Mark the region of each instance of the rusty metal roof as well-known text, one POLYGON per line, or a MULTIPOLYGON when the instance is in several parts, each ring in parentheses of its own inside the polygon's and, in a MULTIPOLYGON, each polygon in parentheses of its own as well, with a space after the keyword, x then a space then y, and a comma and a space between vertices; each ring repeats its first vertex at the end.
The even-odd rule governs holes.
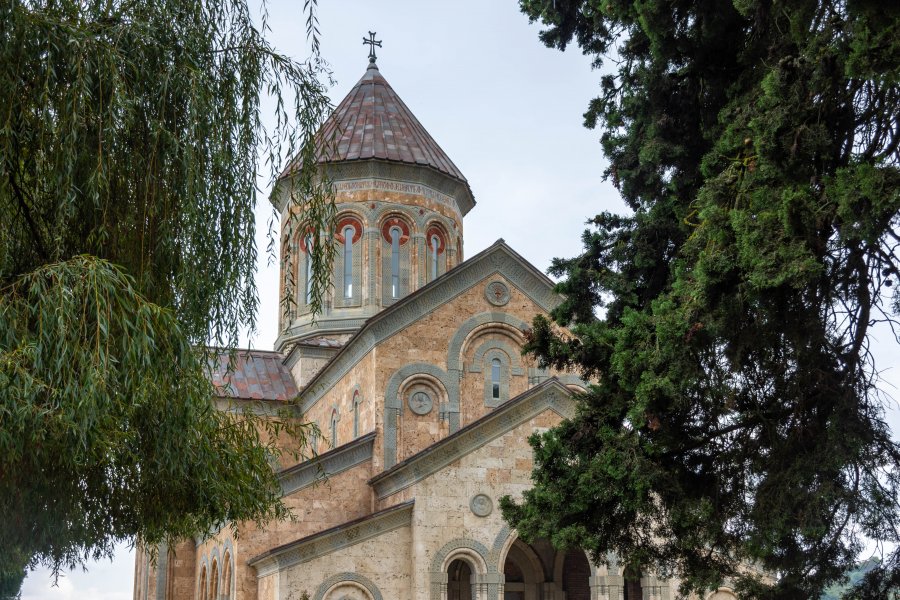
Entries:
POLYGON ((279 352, 240 349, 236 351, 233 371, 228 373, 229 357, 228 352, 221 352, 214 358, 213 382, 221 391, 222 396, 242 399, 287 401, 296 398, 298 390, 289 369, 283 364, 283 357, 279 352))
MULTIPOLYGON (((433 168, 468 185, 463 174, 421 124, 384 78, 374 62, 370 62, 366 72, 325 122, 317 135, 320 163, 373 159, 392 161, 433 168)), ((297 164, 293 161, 281 176, 287 175, 297 164)))

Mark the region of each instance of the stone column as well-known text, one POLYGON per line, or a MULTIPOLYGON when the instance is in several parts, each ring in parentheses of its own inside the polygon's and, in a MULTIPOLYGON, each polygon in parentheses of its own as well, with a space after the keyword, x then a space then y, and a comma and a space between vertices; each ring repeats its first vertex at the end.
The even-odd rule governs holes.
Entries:
POLYGON ((504 579, 503 575, 499 573, 487 573, 485 574, 477 574, 473 575, 472 592, 472 600, 502 600, 502 591, 504 579))
POLYGON ((377 282, 379 261, 377 249, 380 236, 380 230, 376 228, 367 228, 364 233, 364 238, 366 241, 368 256, 363 266, 365 277, 365 284, 367 287, 367 296, 363 300, 363 306, 377 306, 380 304, 377 292, 377 282))
POLYGON ((447 572, 441 572, 439 573, 431 573, 431 598, 437 597, 441 600, 448 600, 448 581, 449 577, 447 572))
MULTIPOLYGON (((426 283, 426 274, 427 270, 426 259, 426 247, 424 234, 413 234, 415 253, 415 260, 410 259, 411 267, 414 263, 416 270, 416 280, 417 282, 416 289, 423 287, 426 283)), ((410 293, 415 290, 409 290, 410 293)))
POLYGON ((553 582, 546 582, 542 584, 541 597, 540 595, 541 600, 565 600, 565 593, 561 591, 557 590, 557 584, 553 582))
POLYGON ((623 578, 618 575, 602 575, 588 578, 591 591, 591 600, 621 600, 622 594, 623 578))

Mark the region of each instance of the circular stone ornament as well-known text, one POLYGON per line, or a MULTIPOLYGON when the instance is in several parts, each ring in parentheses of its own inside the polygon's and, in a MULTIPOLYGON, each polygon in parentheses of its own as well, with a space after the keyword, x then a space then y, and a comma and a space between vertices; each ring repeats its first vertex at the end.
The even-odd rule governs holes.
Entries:
POLYGON ((510 301, 510 291, 506 284, 500 281, 491 281, 485 288, 485 297, 489 303, 495 306, 504 306, 510 301))
POLYGON ((418 390, 409 395, 408 402, 408 406, 413 413, 420 416, 428 414, 433 409, 433 401, 428 393, 420 390, 418 390))
POLYGON ((491 498, 484 494, 476 494, 470 501, 470 509, 477 517, 486 517, 492 513, 493 505, 491 498))

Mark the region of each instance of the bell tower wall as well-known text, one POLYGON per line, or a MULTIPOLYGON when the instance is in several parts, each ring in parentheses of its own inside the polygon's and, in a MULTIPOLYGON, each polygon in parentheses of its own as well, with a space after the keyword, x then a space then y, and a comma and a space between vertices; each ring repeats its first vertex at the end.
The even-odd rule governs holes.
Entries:
MULTIPOLYGON (((373 160, 329 164, 324 166, 335 193, 335 231, 327 233, 301 232, 296 224, 300 209, 288 197, 289 181, 282 181, 272 198, 281 209, 281 295, 280 334, 276 342, 276 349, 287 354, 297 343, 304 347, 311 341, 317 345, 339 346, 369 318, 445 273, 463 260, 463 209, 471 209, 472 201, 467 185, 430 168, 373 160), (335 246, 335 260, 332 267, 331 282, 321 313, 314 316, 311 312, 309 293, 311 288, 308 246, 316 236, 331 239, 335 246)), ((300 380, 309 380, 307 372, 300 380)))

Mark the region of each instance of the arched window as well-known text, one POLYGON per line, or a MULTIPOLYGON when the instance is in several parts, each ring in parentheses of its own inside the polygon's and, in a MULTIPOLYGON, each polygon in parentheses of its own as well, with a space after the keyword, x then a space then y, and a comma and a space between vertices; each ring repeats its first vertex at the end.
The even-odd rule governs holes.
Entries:
POLYGON ((402 218, 398 216, 390 216, 383 221, 381 227, 382 244, 381 249, 381 287, 382 302, 384 306, 390 305, 410 292, 410 252, 411 242, 410 225, 402 218))
POLYGON ((400 240, 402 233, 399 227, 394 226, 390 228, 391 254, 390 264, 391 266, 391 297, 395 299, 400 297, 400 240))
POLYGON ((516 374, 522 374, 521 368, 512 366, 509 352, 494 345, 475 358, 478 362, 477 371, 483 372, 484 382, 484 398, 485 406, 492 408, 499 406, 510 399, 510 391, 511 375, 516 374))
POLYGON ((207 577, 206 567, 205 565, 201 567, 200 577, 198 584, 199 588, 198 592, 198 596, 199 600, 207 600, 208 596, 207 577))
POLYGON ((430 239, 431 251, 431 280, 438 278, 438 252, 440 248, 440 239, 436 234, 432 234, 430 239))
POLYGON ((360 243, 363 230, 361 221, 355 216, 351 215, 342 215, 338 220, 334 236, 335 252, 335 260, 333 268, 334 302, 336 307, 343 307, 360 306, 362 299, 361 295, 362 281, 362 249, 360 243))
POLYGON ((309 442, 312 454, 314 456, 318 454, 318 449, 320 433, 318 423, 314 421, 312 424, 313 425, 313 429, 309 439, 309 442))
POLYGON ((338 433, 337 426, 339 418, 338 417, 338 413, 335 408, 332 412, 330 425, 331 439, 331 447, 333 448, 337 447, 338 437, 338 433))
POLYGON ((348 225, 343 228, 344 244, 344 299, 351 299, 353 296, 353 239, 355 234, 355 230, 352 226, 348 225))
POLYGON ((495 358, 491 360, 491 395, 492 399, 500 399, 501 374, 502 364, 499 358, 495 358))
POLYGON ((218 564, 214 559, 210 573, 210 582, 209 587, 210 591, 209 596, 210 600, 218 600, 218 564))
POLYGON ((312 247, 312 236, 309 233, 305 238, 304 245, 306 253, 305 256, 305 302, 308 306, 312 302, 313 272, 312 247))
POLYGON ((425 262, 426 270, 428 281, 432 281, 440 276, 447 270, 446 235, 443 229, 436 224, 433 224, 428 227, 426 234, 426 242, 427 250, 425 262))
POLYGON ((231 559, 230 553, 226 552, 224 556, 223 563, 222 590, 221 596, 223 600, 230 600, 231 596, 231 587, 232 589, 231 580, 232 576, 231 559))
POLYGON ((360 410, 359 408, 361 400, 360 398, 359 391, 355 391, 353 397, 353 436, 355 440, 359 435, 359 424, 360 410))

